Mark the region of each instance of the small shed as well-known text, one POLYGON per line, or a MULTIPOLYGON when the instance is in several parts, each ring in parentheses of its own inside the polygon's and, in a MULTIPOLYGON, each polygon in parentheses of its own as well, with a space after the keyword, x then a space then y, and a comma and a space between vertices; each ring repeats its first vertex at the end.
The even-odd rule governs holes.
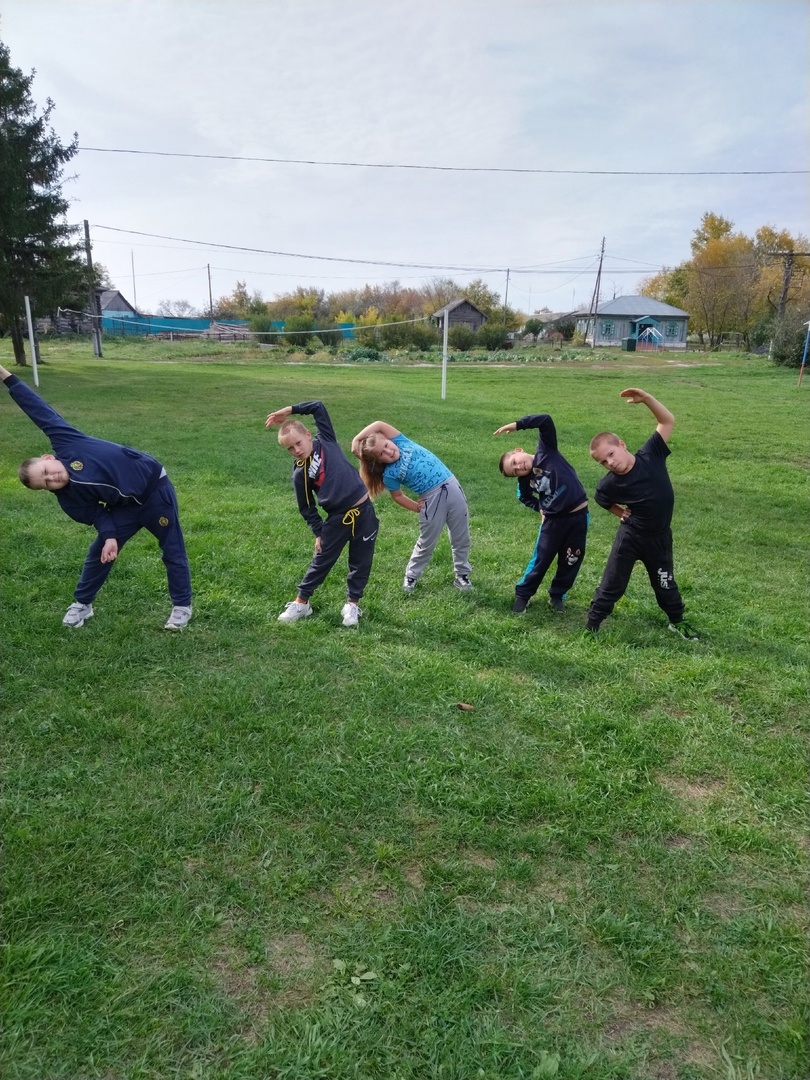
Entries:
POLYGON ((478 330, 488 319, 487 315, 474 304, 465 298, 459 298, 447 304, 432 315, 431 319, 435 321, 440 331, 443 332, 446 319, 447 321, 448 329, 461 324, 467 325, 474 331, 478 330))
POLYGON ((599 306, 596 313, 596 335, 594 336, 594 319, 585 311, 578 312, 576 326, 577 332, 584 334, 586 343, 596 347, 609 346, 619 347, 626 338, 638 340, 646 328, 654 328, 655 334, 646 337, 655 337, 659 348, 685 351, 689 314, 685 311, 643 295, 620 296, 599 306))

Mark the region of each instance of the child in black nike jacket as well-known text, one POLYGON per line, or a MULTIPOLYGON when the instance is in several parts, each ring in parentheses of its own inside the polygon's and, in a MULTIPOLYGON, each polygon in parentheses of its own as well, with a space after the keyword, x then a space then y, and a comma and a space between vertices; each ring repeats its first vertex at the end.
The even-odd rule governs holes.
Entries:
POLYGON ((339 445, 327 411, 322 402, 316 400, 285 407, 269 413, 265 427, 280 426, 278 440, 295 458, 292 480, 300 512, 315 536, 315 554, 298 588, 296 599, 287 604, 278 619, 283 622, 293 622, 313 614, 309 599, 323 582, 344 548, 348 545, 347 602, 341 610, 344 627, 356 627, 362 613, 359 607, 370 573, 379 525, 368 491, 358 472, 350 463, 339 445), (291 414, 312 415, 316 426, 315 438, 302 422, 288 419, 291 414), (327 514, 324 520, 316 507, 316 501, 327 514))

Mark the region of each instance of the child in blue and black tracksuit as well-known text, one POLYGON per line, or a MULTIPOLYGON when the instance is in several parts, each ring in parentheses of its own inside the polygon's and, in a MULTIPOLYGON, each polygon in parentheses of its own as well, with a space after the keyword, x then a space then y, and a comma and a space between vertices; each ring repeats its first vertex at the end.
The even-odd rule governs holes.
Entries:
POLYGON ((584 558, 589 520, 587 495, 573 467, 558 450, 556 428, 549 414, 532 414, 497 429, 496 435, 518 430, 539 429, 537 449, 534 455, 519 448, 505 453, 500 460, 499 468, 504 476, 518 478, 518 497, 523 504, 541 514, 542 522, 532 557, 522 577, 515 587, 514 611, 523 612, 538 589, 553 560, 557 557, 557 568, 549 589, 549 601, 555 611, 564 611, 563 599, 573 585, 584 558))
POLYGON ((292 479, 300 512, 315 536, 315 554, 298 588, 296 599, 286 605, 278 620, 284 622, 292 622, 312 614, 310 598, 334 565, 343 549, 348 545, 347 601, 341 611, 344 627, 356 627, 361 613, 359 606, 370 574, 379 524, 367 488, 339 445, 326 408, 321 401, 314 400, 276 410, 268 415, 265 427, 280 426, 278 440, 295 458, 295 466, 292 479), (301 421, 289 419, 291 414, 312 415, 316 426, 315 438, 301 421), (321 506, 328 516, 323 519, 315 503, 321 506))
POLYGON ((154 458, 130 447, 91 437, 74 428, 25 383, 0 366, 0 377, 17 405, 47 436, 54 452, 26 460, 19 469, 20 480, 29 488, 53 491, 63 512, 78 522, 94 527, 98 535, 89 548, 72 603, 62 622, 77 628, 93 615, 92 603, 103 585, 123 545, 144 527, 158 539, 168 579, 168 585, 173 607, 165 629, 180 629, 190 620, 192 596, 189 565, 180 523, 176 494, 163 466, 154 458))

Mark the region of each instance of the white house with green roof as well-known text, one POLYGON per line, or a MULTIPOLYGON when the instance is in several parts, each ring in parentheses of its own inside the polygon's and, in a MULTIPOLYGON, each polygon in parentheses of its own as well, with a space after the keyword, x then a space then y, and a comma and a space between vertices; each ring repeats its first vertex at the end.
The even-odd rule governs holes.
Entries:
POLYGON ((621 347, 624 340, 631 339, 631 348, 643 347, 645 342, 665 349, 686 350, 688 313, 671 305, 640 295, 618 297, 599 305, 595 316, 596 336, 594 341, 594 319, 585 311, 578 312, 576 318, 576 331, 585 335, 586 344, 598 347, 605 346, 621 347))

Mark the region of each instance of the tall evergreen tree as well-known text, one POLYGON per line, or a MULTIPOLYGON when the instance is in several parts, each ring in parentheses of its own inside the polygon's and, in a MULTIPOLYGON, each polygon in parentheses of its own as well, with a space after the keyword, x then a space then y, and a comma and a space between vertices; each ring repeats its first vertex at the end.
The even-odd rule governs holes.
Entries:
POLYGON ((62 191, 64 166, 78 151, 78 137, 75 133, 71 143, 63 145, 51 126, 50 119, 55 104, 49 99, 40 113, 30 93, 35 72, 27 76, 11 65, 9 48, 0 40, 0 226, 0 325, 11 332, 16 363, 25 364, 23 337, 24 296, 29 295, 36 313, 48 312, 65 295, 74 294, 82 279, 83 269, 73 229, 64 218, 69 204, 62 191))

